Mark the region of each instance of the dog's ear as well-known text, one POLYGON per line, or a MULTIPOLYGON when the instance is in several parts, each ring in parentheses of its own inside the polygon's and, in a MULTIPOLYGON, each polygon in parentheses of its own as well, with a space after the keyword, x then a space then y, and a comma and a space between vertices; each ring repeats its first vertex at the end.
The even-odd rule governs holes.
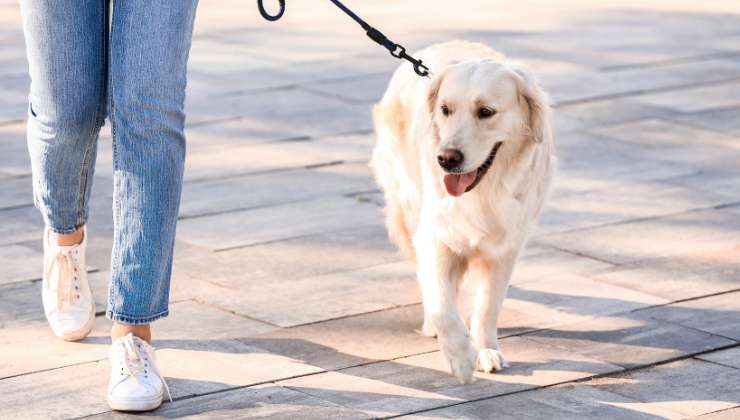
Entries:
POLYGON ((549 99, 546 93, 542 90, 533 74, 522 64, 516 63, 510 65, 514 72, 518 83, 520 96, 526 103, 529 115, 529 129, 532 139, 538 143, 552 136, 552 131, 550 122, 551 114, 549 99))
POLYGON ((441 84, 444 77, 445 71, 443 71, 432 79, 429 89, 427 98, 427 102, 428 110, 430 114, 434 114, 438 98, 438 95, 441 84))

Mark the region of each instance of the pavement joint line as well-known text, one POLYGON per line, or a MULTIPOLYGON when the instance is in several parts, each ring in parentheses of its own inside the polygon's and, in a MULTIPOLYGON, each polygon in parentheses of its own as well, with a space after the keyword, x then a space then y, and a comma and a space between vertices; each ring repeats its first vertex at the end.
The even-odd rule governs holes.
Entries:
POLYGON ((336 94, 321 90, 309 87, 300 87, 297 89, 307 92, 321 96, 340 100, 348 103, 355 104, 372 103, 377 102, 374 100, 367 100, 352 98, 344 95, 336 94))
POLYGON ((679 57, 675 57, 664 59, 637 63, 613 65, 609 66, 598 67, 594 68, 599 71, 610 72, 645 68, 653 68, 670 66, 678 64, 693 63, 705 61, 714 59, 729 58, 740 56, 740 51, 719 51, 715 52, 679 57))
MULTIPOLYGON (((380 309, 345 315, 314 321, 282 327, 284 329, 294 329, 302 327, 317 325, 332 321, 336 321, 346 319, 387 311, 420 305, 421 305, 422 301, 410 303, 393 305, 380 309)), ((350 270, 342 270, 331 273, 325 273, 328 274, 332 274, 355 271, 397 263, 403 260, 398 260, 400 261, 377 264, 350 270)))
MULTIPOLYGON (((694 359, 699 361, 708 363, 731 369, 740 370, 738 367, 707 359, 703 359, 699 357, 694 357, 694 359)), ((717 351, 721 351, 723 350, 719 350, 717 351)))
POLYGON ((239 178, 249 176, 271 174, 303 169, 315 169, 330 166, 335 166, 343 164, 361 163, 365 161, 345 160, 338 160, 336 161, 332 161, 314 164, 315 165, 300 165, 253 171, 233 173, 229 174, 212 176, 208 176, 192 179, 186 182, 190 184, 195 183, 210 182, 229 179, 239 178))
MULTIPOLYGON (((692 177, 706 173, 706 171, 700 169, 695 171, 677 175, 671 175, 664 177, 660 177, 645 179, 638 182, 640 184, 647 184, 654 183, 665 184, 673 186, 688 188, 688 186, 680 183, 680 179, 692 177)), ((581 195, 584 195, 601 192, 612 191, 615 189, 624 187, 633 186, 638 183, 627 181, 619 181, 614 187, 606 187, 586 189, 572 192, 568 192, 558 195, 557 198, 560 199, 567 198, 578 199, 582 198, 581 195)))
MULTIPOLYGON (((735 289, 727 290, 719 292, 698 296, 688 298, 680 299, 666 303, 652 305, 640 308, 633 309, 633 310, 629 312, 638 312, 651 309, 674 305, 674 304, 700 300, 713 297, 740 292, 740 287, 735 289)), ((727 337, 723 337, 736 341, 738 340, 727 337)))
POLYGON ((362 194, 366 193, 366 191, 357 191, 359 192, 341 193, 329 193, 314 197, 305 199, 290 200, 279 202, 243 207, 238 207, 229 209, 217 210, 192 214, 179 215, 178 220, 187 220, 221 215, 244 212, 269 208, 279 207, 289 205, 300 203, 306 203, 323 200, 333 197, 350 198, 354 198, 362 194))
POLYGON ((225 117, 218 119, 207 120, 197 121, 193 123, 186 123, 185 129, 186 133, 192 128, 207 126, 215 125, 229 122, 238 121, 244 118, 240 116, 233 116, 231 117, 225 117))
MULTIPOLYGON (((561 231, 549 232, 533 236, 534 239, 541 238, 546 238, 566 234, 610 227, 655 220, 687 214, 694 212, 712 210, 719 210, 740 206, 740 201, 734 201, 715 205, 695 207, 679 211, 656 215, 640 217, 629 219, 588 226, 574 228, 561 231)), ((621 263, 613 262, 609 262, 612 264, 618 265, 621 263)))
POLYGON ((10 173, 2 171, 0 171, 0 175, 2 175, 2 178, 0 178, 0 182, 8 180, 12 180, 22 178, 30 178, 32 177, 31 173, 10 173))
POLYGON ((740 408, 740 405, 735 405, 737 406, 733 406, 717 410, 704 413, 694 418, 696 419, 707 418, 705 417, 714 414, 722 413, 726 411, 729 411, 734 410, 740 408))
POLYGON ((693 121, 685 118, 695 116, 701 116, 714 113, 727 111, 740 110, 740 104, 730 105, 700 110, 695 112, 685 112, 671 116, 680 119, 677 121, 669 120, 671 123, 675 123, 683 125, 687 127, 708 131, 724 135, 724 136, 735 139, 737 138, 737 132, 733 131, 732 129, 728 131, 709 125, 703 126, 698 124, 693 121))
POLYGON ((230 209, 216 210, 208 212, 203 212, 192 214, 180 215, 177 220, 188 220, 207 217, 250 211, 284 206, 299 203, 304 203, 322 200, 331 197, 335 197, 346 196, 343 194, 333 194, 329 193, 315 197, 306 199, 291 200, 279 202, 243 207, 239 207, 230 209))
MULTIPOLYGON (((21 283, 27 282, 31 284, 38 283, 42 281, 42 277, 35 277, 31 278, 26 278, 19 280, 4 283, 0 285, 0 291, 7 286, 9 287, 12 286, 17 285, 21 283)), ((87 270, 88 275, 102 271, 96 267, 92 267, 87 270)), ((23 244, 22 243, 13 243, 0 245, 0 248, 23 244)))
MULTIPOLYGON (((652 120, 657 120, 666 124, 699 130, 708 131, 719 134, 729 140, 733 140, 735 136, 719 129, 713 129, 695 125, 681 119, 688 115, 693 115, 693 113, 684 113, 682 114, 674 114, 669 117, 658 115, 649 116, 626 120, 613 123, 605 124, 574 130, 576 132, 604 138, 624 144, 633 144, 635 143, 620 138, 612 134, 606 134, 590 130, 596 130, 604 128, 611 128, 626 124, 644 122, 652 120)), ((718 110, 740 108, 740 106, 731 106, 731 107, 711 109, 703 112, 714 112, 718 110)), ((707 142, 711 145, 725 145, 721 143, 707 142)), ((698 169, 697 172, 701 173, 703 169, 698 169)))
POLYGON ((21 209, 26 208, 33 208, 35 204, 31 203, 26 203, 28 204, 22 204, 4 207, 0 207, 0 212, 4 211, 8 211, 21 209))
POLYGON ((194 302, 217 310, 226 313, 242 318, 246 319, 273 327, 282 328, 281 326, 268 321, 264 320, 245 314, 231 310, 223 308, 217 305, 208 302, 199 298, 195 297, 196 298, 188 299, 194 302))
POLYGON ((662 87, 638 89, 593 96, 566 100, 562 101, 556 101, 552 108, 566 108, 572 106, 623 98, 659 93, 684 90, 700 87, 719 85, 733 82, 740 81, 740 77, 733 77, 731 78, 719 79, 692 83, 671 85, 662 87))
POLYGON ((339 83, 358 80, 369 79, 386 75, 390 76, 390 72, 375 72, 371 73, 363 73, 354 75, 338 77, 311 79, 265 87, 241 89, 211 96, 216 97, 236 97, 259 93, 267 93, 279 91, 283 91, 297 89, 306 89, 306 85, 325 85, 335 83, 339 83))
POLYGON ((599 262, 608 264, 614 267, 620 266, 621 264, 605 259, 590 255, 584 252, 573 250, 568 249, 557 245, 548 244, 544 244, 544 245, 553 249, 554 250, 567 253, 573 255, 593 260, 599 262))
POLYGON ((277 239, 258 242, 245 244, 213 249, 212 251, 216 253, 259 246, 293 240, 312 237, 315 236, 327 234, 339 233, 361 228, 378 227, 381 225, 373 224, 363 225, 355 226, 352 228, 347 228, 324 231, 317 233, 313 233, 277 239))
POLYGON ((99 363, 106 359, 92 359, 94 360, 89 360, 72 363, 60 366, 56 366, 49 368, 15 374, 7 376, 0 377, 0 381, 11 379, 23 376, 38 374, 52 371, 65 368, 84 365, 94 363, 99 363))

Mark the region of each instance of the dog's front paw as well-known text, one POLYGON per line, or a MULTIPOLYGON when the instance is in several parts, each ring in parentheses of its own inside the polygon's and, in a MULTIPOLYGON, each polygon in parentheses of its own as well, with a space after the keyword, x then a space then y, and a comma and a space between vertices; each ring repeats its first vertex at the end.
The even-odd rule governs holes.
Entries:
POLYGON ((508 367, 509 365, 500 350, 492 349, 481 349, 478 353, 478 361, 477 366, 478 370, 489 373, 491 373, 502 370, 504 367, 508 367))
POLYGON ((462 345, 454 346, 454 348, 444 347, 442 352, 447 360, 449 364, 452 374, 463 384, 467 384, 472 382, 474 370, 475 370, 477 357, 477 353, 473 346, 469 343, 465 343, 468 345, 462 345))
POLYGON ((437 336, 437 332, 432 322, 425 320, 422 325, 421 329, 419 331, 420 334, 424 336, 431 337, 435 337, 437 336))

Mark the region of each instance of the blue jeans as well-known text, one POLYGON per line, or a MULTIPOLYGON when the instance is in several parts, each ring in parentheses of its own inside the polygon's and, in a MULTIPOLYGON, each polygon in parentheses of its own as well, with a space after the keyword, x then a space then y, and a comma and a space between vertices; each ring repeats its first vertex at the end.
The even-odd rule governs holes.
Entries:
POLYGON ((114 192, 113 201, 114 233, 107 315, 112 320, 127 324, 147 324, 168 314, 168 299, 176 224, 181 193, 185 152, 184 109, 187 64, 197 0, 117 0, 111 4, 108 0, 20 0, 31 82, 27 131, 33 176, 34 200, 48 227, 57 233, 71 233, 86 223, 99 131, 107 116, 111 124, 113 139, 114 192))

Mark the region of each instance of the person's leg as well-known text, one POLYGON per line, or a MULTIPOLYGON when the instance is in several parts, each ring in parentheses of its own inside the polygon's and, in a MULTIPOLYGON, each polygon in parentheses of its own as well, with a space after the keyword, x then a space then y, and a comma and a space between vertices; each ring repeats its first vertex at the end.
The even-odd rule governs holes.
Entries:
POLYGON ((187 64, 197 0, 127 0, 114 3, 111 32, 110 82, 109 111, 113 136, 114 187, 114 244, 112 254, 111 280, 107 316, 116 323, 111 332, 113 339, 132 333, 146 340, 151 337, 147 325, 168 314, 168 299, 175 231, 180 199, 185 154, 184 109, 187 64))
POLYGON ((21 0, 21 8, 31 82, 27 125, 28 143, 32 166, 34 199, 48 227, 57 234, 71 234, 86 223, 88 215, 88 200, 92 183, 98 133, 105 119, 106 103, 106 6, 102 0, 69 1, 47 0, 21 0))
POLYGON ((111 374, 107 401, 112 409, 143 412, 160 406, 167 385, 157 369, 154 350, 148 343, 151 339, 150 323, 168 314, 168 298, 174 243, 185 157, 184 114, 186 67, 190 46, 197 0, 126 0, 114 2, 111 31, 110 81, 109 110, 113 136, 114 187, 114 239, 109 298, 107 316, 115 322, 111 332, 113 343, 110 353, 111 374))
POLYGON ((88 203, 92 182, 98 133, 105 118, 106 105, 107 15, 106 4, 100 0, 69 1, 45 0, 21 0, 21 8, 31 84, 30 89, 27 128, 28 147, 32 165, 34 200, 46 224, 44 235, 44 268, 42 294, 46 316, 55 335, 68 340, 77 340, 87 335, 94 322, 94 304, 86 277, 83 232, 82 227, 88 219, 88 203))

